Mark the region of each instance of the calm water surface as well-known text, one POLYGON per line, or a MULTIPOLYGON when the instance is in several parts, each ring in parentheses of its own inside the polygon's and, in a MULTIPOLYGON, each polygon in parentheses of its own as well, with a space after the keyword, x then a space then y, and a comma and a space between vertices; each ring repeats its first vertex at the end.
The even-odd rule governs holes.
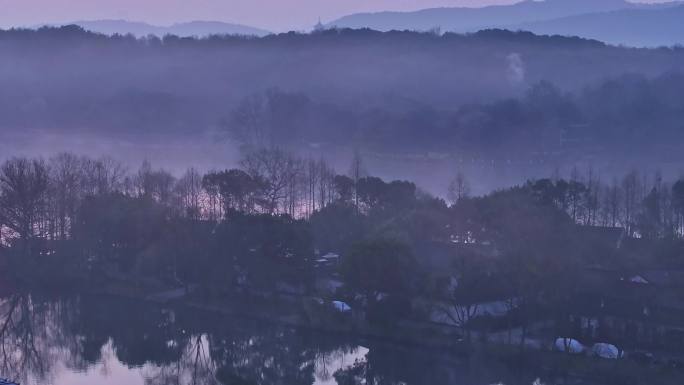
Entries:
POLYGON ((164 385, 331 384, 422 384, 489 385, 494 384, 531 385, 537 377, 532 373, 522 373, 516 368, 475 358, 460 358, 447 353, 360 339, 342 335, 320 333, 267 323, 181 308, 162 307, 138 301, 107 297, 87 297, 47 298, 34 295, 14 295, 1 300, 0 310, 0 377, 9 377, 27 385, 164 385))

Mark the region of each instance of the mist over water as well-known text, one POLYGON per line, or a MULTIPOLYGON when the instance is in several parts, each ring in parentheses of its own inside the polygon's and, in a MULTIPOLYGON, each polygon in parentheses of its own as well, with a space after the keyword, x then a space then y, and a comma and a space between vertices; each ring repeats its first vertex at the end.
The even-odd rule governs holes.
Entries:
MULTIPOLYGON (((563 157, 520 159, 492 159, 461 156, 457 153, 415 152, 393 154, 384 152, 361 151, 368 172, 387 180, 411 180, 428 193, 445 198, 451 181, 457 173, 461 172, 467 177, 474 195, 485 194, 495 190, 522 184, 529 180, 544 178, 569 178, 574 170, 584 174, 591 172, 606 182, 623 176, 633 170, 649 175, 659 174, 666 180, 675 180, 684 173, 684 167, 680 161, 665 158, 641 157, 626 154, 604 159, 582 159, 578 157, 563 157)), ((180 138, 165 136, 152 136, 148 137, 128 136, 113 138, 95 134, 60 134, 45 130, 31 130, 24 132, 0 134, 0 155, 5 159, 13 157, 30 157, 47 158, 65 152, 96 158, 103 156, 108 156, 122 163, 129 171, 134 172, 147 160, 155 167, 164 169, 179 177, 189 168, 195 168, 202 172, 235 168, 239 166, 244 153, 239 144, 224 135, 207 135, 202 137, 180 138)), ((294 150, 301 156, 314 159, 324 159, 338 172, 344 174, 349 172, 355 149, 345 146, 320 148, 308 146, 294 150)))

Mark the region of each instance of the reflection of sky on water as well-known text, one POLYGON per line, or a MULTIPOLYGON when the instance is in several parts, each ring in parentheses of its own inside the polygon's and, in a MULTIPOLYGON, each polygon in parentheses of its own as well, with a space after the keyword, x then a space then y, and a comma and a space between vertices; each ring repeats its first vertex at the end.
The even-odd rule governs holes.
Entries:
POLYGON ((17 294, 0 301, 0 377, 10 377, 24 385, 223 385, 227 384, 272 385, 337 385, 336 378, 346 384, 378 383, 396 385, 491 385, 541 385, 537 367, 522 367, 476 353, 463 357, 446 351, 399 344, 347 334, 327 333, 251 319, 232 317, 185 307, 163 307, 145 302, 108 296, 80 296, 64 298, 40 297, 17 294))
MULTIPOLYGON (((148 363, 140 367, 129 367, 117 359, 111 340, 101 348, 102 359, 82 370, 70 368, 62 361, 55 362, 53 378, 48 380, 34 377, 30 374, 25 385, 150 385, 162 380, 164 372, 177 371, 173 374, 180 374, 180 384, 195 384, 190 373, 177 373, 183 369, 162 367, 148 363)), ((342 349, 325 354, 315 360, 314 385, 336 385, 337 383, 333 376, 336 371, 350 367, 356 362, 364 361, 369 350, 363 346, 349 351, 342 349)), ((208 357, 208 342, 206 337, 202 337, 203 342, 201 356, 208 357)), ((209 384, 221 384, 214 380, 209 384)), ((200 385, 210 385, 203 382, 200 385)))
POLYGON ((27 385, 118 385, 124 384, 129 385, 145 385, 145 380, 143 376, 144 368, 129 368, 118 360, 115 355, 111 342, 102 347, 102 360, 94 365, 90 366, 84 370, 77 370, 67 367, 65 363, 60 361, 56 363, 54 379, 48 384, 46 384, 44 379, 35 378, 31 376, 28 380, 27 385))

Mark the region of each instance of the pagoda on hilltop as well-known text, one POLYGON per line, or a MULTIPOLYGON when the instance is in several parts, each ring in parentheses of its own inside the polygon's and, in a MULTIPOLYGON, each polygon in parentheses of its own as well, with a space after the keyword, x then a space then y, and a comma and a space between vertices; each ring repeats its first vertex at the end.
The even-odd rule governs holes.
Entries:
POLYGON ((320 17, 319 16, 318 23, 314 26, 313 31, 316 32, 321 32, 326 30, 326 28, 324 24, 321 21, 320 17))

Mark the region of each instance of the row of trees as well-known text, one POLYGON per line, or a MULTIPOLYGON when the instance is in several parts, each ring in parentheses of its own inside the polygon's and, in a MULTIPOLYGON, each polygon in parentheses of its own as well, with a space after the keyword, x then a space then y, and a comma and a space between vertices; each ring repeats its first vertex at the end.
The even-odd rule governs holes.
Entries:
POLYGON ((5 243, 14 236, 22 239, 39 238, 62 240, 70 238, 80 208, 88 198, 118 194, 128 197, 150 200, 166 207, 176 215, 193 219, 221 220, 232 212, 279 214, 288 214, 293 217, 306 217, 340 198, 351 200, 358 180, 336 174, 324 160, 304 159, 279 149, 262 149, 246 154, 241 163, 243 168, 210 172, 203 174, 192 167, 178 178, 164 169, 154 169, 147 160, 136 172, 131 172, 119 162, 107 157, 95 159, 62 153, 47 159, 12 158, 0 165, 0 225, 5 243))
MULTIPOLYGON (((367 176, 360 156, 356 154, 348 175, 338 175, 324 160, 304 159, 277 148, 262 149, 245 154, 239 169, 201 173, 191 167, 179 179, 163 169, 153 169, 147 161, 135 172, 130 172, 119 163, 109 158, 93 159, 66 153, 57 155, 47 160, 19 158, 9 159, 0 168, 0 226, 2 244, 8 246, 15 240, 43 239, 64 241, 73 238, 75 231, 90 214, 84 209, 102 210, 102 205, 128 204, 135 200, 147 202, 161 218, 170 217, 193 221, 220 221, 235 214, 258 215, 286 214, 292 218, 311 219, 313 236, 328 248, 347 249, 353 242, 346 236, 369 230, 358 215, 363 214, 379 224, 378 232, 411 241, 455 237, 465 239, 474 235, 460 233, 462 213, 451 215, 443 201, 428 196, 418 200, 421 194, 413 183, 400 181, 386 183, 379 178, 367 176)), ((606 183, 590 171, 584 175, 574 169, 569 180, 553 178, 528 182, 525 188, 542 202, 551 204, 567 214, 576 223, 589 226, 622 227, 629 237, 658 238, 676 238, 684 235, 684 180, 669 184, 657 174, 650 178, 635 171, 606 183)), ((455 203, 466 200, 469 194, 468 182, 460 172, 450 185, 449 198, 455 203)))
POLYGON ((355 156, 349 175, 339 175, 323 160, 304 159, 273 147, 246 153, 239 169, 203 173, 191 168, 178 178, 165 170, 152 168, 148 161, 133 173, 111 158, 93 159, 66 153, 43 159, 11 158, 0 166, 0 228, 2 234, 0 251, 16 257, 15 274, 33 274, 41 270, 49 275, 60 276, 59 272, 78 275, 87 269, 115 267, 136 277, 147 275, 172 279, 176 282, 206 282, 222 288, 248 279, 252 284, 272 286, 280 279, 297 283, 310 282, 314 247, 330 250, 344 250, 364 238, 368 223, 363 218, 371 215, 378 223, 391 213, 415 207, 417 186, 408 182, 384 182, 379 178, 367 176, 360 156, 355 156), (62 258, 45 258, 54 254, 62 258))
POLYGON ((645 174, 634 170, 619 178, 614 178, 606 183, 591 170, 583 174, 574 168, 569 180, 554 178, 537 180, 528 183, 529 188, 541 199, 554 205, 567 212, 576 223, 588 226, 622 227, 628 237, 651 238, 679 238, 684 236, 684 180, 680 179, 672 183, 663 180, 661 174, 657 172, 652 175, 645 174))
POLYGON ((613 264, 616 269, 632 269, 630 258, 617 258, 620 252, 610 240, 597 239, 582 226, 622 226, 634 217, 633 227, 625 227, 629 236, 661 238, 678 234, 664 232, 666 207, 678 207, 683 181, 669 186, 657 177, 650 181, 633 172, 611 187, 575 171, 571 180, 547 179, 477 197, 468 197, 468 182, 459 174, 452 184, 453 205, 419 191, 413 183, 366 176, 360 156, 356 156, 348 175, 336 175, 324 162, 302 159, 275 148, 246 154, 240 169, 201 173, 191 169, 178 179, 146 162, 135 172, 129 172, 115 161, 104 159, 95 160, 63 153, 48 160, 15 158, 0 166, 0 216, 3 235, 0 259, 11 263, 9 272, 42 284, 56 277, 61 282, 109 282, 110 278, 174 285, 198 285, 207 297, 243 292, 270 293, 292 288, 316 296, 326 296, 315 284, 316 278, 329 279, 327 268, 317 269, 316 250, 342 255, 337 271, 344 285, 334 296, 365 312, 367 321, 388 330, 408 318, 426 321, 435 310, 416 304, 416 298, 448 305, 439 307, 466 336, 478 325, 478 304, 503 300, 509 309, 505 327, 527 327, 540 319, 568 320, 568 302, 578 295, 584 268, 596 262, 613 264), (597 204, 609 198, 611 192, 619 198, 614 206, 597 204), (611 210, 616 205, 615 223, 608 222, 611 210))
MULTIPOLYGON (((614 177, 607 180, 600 177, 590 168, 584 173, 575 167, 571 170, 569 179, 564 179, 557 176, 528 181, 524 186, 542 202, 552 204, 559 209, 566 212, 575 223, 585 226, 623 228, 627 237, 650 238, 684 238, 684 178, 671 182, 665 181, 659 171, 649 174, 633 170, 621 177, 614 177)), ((470 197, 470 185, 466 176, 460 170, 449 184, 446 195, 452 205, 470 197)))
POLYGON ((47 162, 41 159, 15 158, 8 160, 0 166, 0 226, 3 230, 3 235, 13 234, 23 239, 28 239, 38 235, 56 239, 67 239, 81 201, 87 196, 100 195, 129 190, 136 184, 137 180, 131 176, 126 175, 124 166, 110 158, 92 159, 65 153, 53 157, 47 162))
MULTIPOLYGON (((304 133, 312 143, 314 135, 327 141, 352 139, 351 130, 358 127, 366 139, 376 145, 437 145, 448 143, 438 130, 471 132, 486 131, 482 139, 493 138, 515 124, 517 134, 525 128, 512 118, 529 116, 522 104, 508 103, 465 109, 461 115, 448 112, 477 100, 489 101, 518 94, 521 87, 545 79, 564 89, 576 89, 595 81, 628 72, 655 74, 681 67, 681 49, 639 50, 604 46, 600 43, 573 38, 540 36, 503 31, 490 31, 466 36, 449 33, 441 35, 407 31, 334 30, 311 34, 287 33, 258 38, 215 36, 203 39, 168 37, 161 39, 98 35, 72 25, 58 28, 24 29, 0 31, 8 68, 22 68, 28 75, 22 78, 3 73, 3 88, 0 92, 0 126, 4 129, 51 127, 56 134, 87 126, 94 132, 109 135, 116 133, 196 136, 198 127, 213 127, 242 98, 271 87, 297 91, 307 90, 314 103, 299 95, 281 95, 271 101, 274 121, 283 129, 274 138, 295 138, 304 133), (516 53, 522 67, 535 68, 511 83, 508 69, 511 53, 516 53), (58 79, 69 78, 74 70, 81 74, 64 89, 58 79), (205 64, 224 61, 231 64, 232 72, 205 64), (464 124, 456 125, 453 118, 463 118, 464 124), (203 95, 215 95, 209 103, 203 95), (340 56, 349 61, 341 66, 340 56), (53 58, 46 63, 45 55, 53 58)), ((639 92, 622 91, 620 83, 608 93, 595 95, 596 112, 610 112, 610 116, 628 123, 638 117, 641 122, 662 116, 667 122, 675 122, 680 115, 674 107, 681 84, 666 80, 661 88, 639 92), (644 95, 641 100, 628 100, 635 95, 644 95)), ((643 128, 662 127, 656 123, 643 128)), ((620 138, 606 133, 613 140, 620 138)))
POLYGON ((663 148, 681 138, 680 122, 683 118, 681 106, 675 102, 676 89, 684 85, 684 75, 678 71, 653 78, 636 75, 628 75, 594 84, 580 91, 566 92, 547 80, 534 83, 517 97, 463 105, 456 108, 438 109, 431 105, 407 102, 400 107, 389 105, 366 110, 332 105, 300 93, 290 93, 275 89, 245 97, 234 109, 223 125, 233 139, 246 146, 271 146, 275 144, 295 147, 310 143, 361 144, 375 151, 408 152, 425 151, 458 152, 480 157, 514 159, 566 151, 573 152, 595 152, 596 148, 611 148, 611 154, 622 154, 637 147, 644 156, 652 148, 663 148))

